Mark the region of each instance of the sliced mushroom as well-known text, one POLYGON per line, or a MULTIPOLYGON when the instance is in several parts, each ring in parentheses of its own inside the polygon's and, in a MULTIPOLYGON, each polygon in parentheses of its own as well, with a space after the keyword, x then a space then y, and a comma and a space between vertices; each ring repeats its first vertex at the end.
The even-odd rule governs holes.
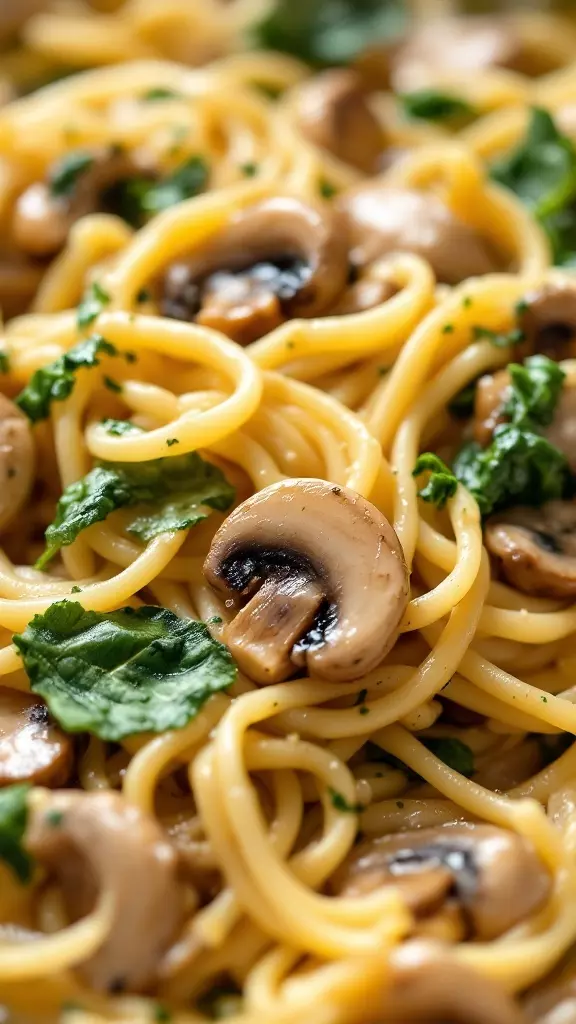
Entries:
POLYGON ((459 220, 437 195, 387 186, 383 181, 376 180, 355 186, 340 197, 337 204, 345 216, 348 226, 352 263, 364 265, 395 251, 406 251, 417 254, 429 262, 439 281, 453 285, 467 278, 489 273, 498 269, 496 261, 484 240, 470 227, 459 220))
POLYGON ((490 444, 495 428, 506 420, 504 408, 507 399, 510 382, 510 376, 507 370, 502 370, 492 374, 483 375, 478 381, 475 389, 474 408, 474 439, 484 447, 490 444))
POLYGON ((347 246, 342 224, 337 214, 326 205, 314 204, 289 196, 279 196, 264 200, 238 213, 223 232, 191 259, 174 263, 167 271, 162 286, 161 311, 165 316, 187 321, 193 320, 221 331, 241 344, 248 344, 290 317, 315 317, 333 304, 345 286, 348 273, 347 246))
POLYGON ((385 144, 383 131, 375 115, 370 108, 362 78, 358 73, 350 69, 331 69, 307 79, 298 90, 296 102, 296 115, 299 127, 305 137, 314 144, 327 150, 340 160, 351 165, 368 174, 375 173, 385 144))
POLYGON ((27 781, 40 785, 59 786, 64 785, 70 775, 73 762, 73 747, 71 739, 52 722, 46 705, 31 695, 0 686, 0 786, 27 781))
POLYGON ((27 498, 33 483, 35 458, 34 445, 31 428, 28 419, 12 401, 0 394, 0 529, 4 529, 9 522, 17 515, 27 498))
POLYGON ((539 1024, 573 1024, 576 1020, 576 977, 565 977, 561 975, 551 980, 546 981, 529 992, 523 1001, 523 1005, 529 1021, 539 1024))
POLYGON ((485 825, 460 825, 425 829, 367 840, 354 850, 335 878, 335 891, 344 896, 360 896, 386 885, 397 885, 410 909, 420 918, 438 911, 446 899, 455 898, 474 938, 488 940, 498 937, 535 912, 544 904, 551 890, 550 876, 527 841, 515 833, 485 825))
POLYGON ((367 267, 365 272, 358 279, 351 282, 334 307, 329 310, 331 316, 350 315, 372 309, 393 297, 398 291, 397 285, 390 280, 383 279, 380 275, 376 276, 371 267, 367 267))
POLYGON ((153 178, 151 168, 137 165, 134 158, 112 147, 87 154, 86 166, 81 170, 65 195, 54 195, 49 182, 37 182, 28 187, 17 200, 12 223, 12 236, 15 243, 22 252, 35 257, 51 257, 63 247, 73 224, 81 217, 94 212, 115 212, 114 189, 135 176, 153 178))
POLYGON ((288 480, 267 488, 239 506, 216 533, 203 569, 210 584, 236 604, 248 600, 227 629, 225 639, 242 670, 259 683, 276 682, 290 677, 297 667, 306 669, 313 675, 335 680, 357 679, 377 665, 394 644, 408 599, 408 574, 398 539, 390 524, 376 508, 355 492, 319 479, 288 480))
POLYGON ((409 1024, 420 1021, 424 1024, 526 1024, 526 1019, 511 997, 490 980, 457 960, 441 945, 423 941, 411 941, 400 945, 392 954, 391 985, 384 990, 379 1008, 361 1015, 356 1024, 409 1024))
POLYGON ((550 598, 574 598, 576 594, 576 501, 551 501, 537 509, 520 507, 492 517, 487 521, 484 537, 486 545, 491 554, 497 558, 504 575, 509 582, 523 592, 550 598))
POLYGON ((92 911, 99 892, 105 892, 113 899, 114 919, 109 934, 101 947, 79 970, 92 988, 112 992, 145 990, 153 982, 161 958, 176 935, 181 919, 182 894, 177 879, 177 854, 154 819, 128 803, 117 792, 85 792, 68 790, 54 793, 33 810, 26 837, 26 846, 59 880, 70 919, 77 920, 92 911))
POLYGON ((523 300, 522 311, 519 315, 519 325, 525 334, 527 354, 540 353, 556 360, 561 360, 576 357, 576 287, 568 284, 548 284, 542 288, 526 295, 523 300))
POLYGON ((504 17, 463 17, 427 18, 415 27, 407 40, 397 51, 392 60, 391 73, 392 84, 395 92, 409 92, 433 85, 451 74, 468 75, 498 67, 525 71, 527 62, 521 38, 514 24, 504 17))

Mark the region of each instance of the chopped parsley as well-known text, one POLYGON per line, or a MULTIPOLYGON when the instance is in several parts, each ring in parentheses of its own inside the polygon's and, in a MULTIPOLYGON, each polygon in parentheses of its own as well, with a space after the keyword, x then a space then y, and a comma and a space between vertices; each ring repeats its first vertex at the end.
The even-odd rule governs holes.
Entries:
POLYGON ((27 784, 16 784, 0 789, 0 858, 8 864, 19 880, 23 884, 30 881, 32 874, 32 861, 25 849, 23 844, 28 818, 27 800, 31 787, 27 784))
POLYGON ((469 746, 457 738, 447 737, 429 737, 422 740, 427 749, 449 767, 467 777, 473 776, 475 768, 473 752, 469 746))
POLYGON ((337 188, 331 183, 325 179, 321 179, 318 186, 321 197, 325 199, 330 199, 334 197, 337 193, 337 188))
POLYGON ((482 326, 477 325, 472 328, 474 341, 487 340, 497 348, 507 348, 519 344, 525 340, 525 334, 520 328, 515 328, 508 332, 497 332, 482 326))
POLYGON ((436 454, 429 452, 420 454, 417 460, 412 475, 416 477, 427 471, 431 473, 425 486, 418 491, 419 497, 441 509, 446 505, 447 500, 455 495, 457 488, 458 482, 454 474, 436 454))
POLYGON ((142 94, 141 100, 145 102, 160 102, 168 100, 184 98, 181 93, 169 87, 163 86, 155 86, 157 87, 152 87, 142 94))
POLYGON ((253 177, 257 175, 259 169, 259 165, 254 162, 247 162, 239 166, 240 170, 245 177, 253 177))
POLYGON ((77 314, 77 323, 79 328, 83 328, 90 325, 100 314, 105 306, 110 302, 110 296, 99 283, 95 281, 90 285, 78 307, 77 314))
POLYGON ((123 389, 121 384, 112 378, 104 374, 103 378, 103 382, 106 388, 111 391, 115 393, 121 393, 123 389))
POLYGON ((9 356, 6 350, 0 350, 0 373, 5 374, 10 373, 10 363, 9 356))
POLYGON ((342 793, 329 786, 328 790, 333 807, 337 810, 344 813, 351 813, 356 814, 362 812, 364 809, 363 805, 359 803, 353 804, 349 803, 342 793))

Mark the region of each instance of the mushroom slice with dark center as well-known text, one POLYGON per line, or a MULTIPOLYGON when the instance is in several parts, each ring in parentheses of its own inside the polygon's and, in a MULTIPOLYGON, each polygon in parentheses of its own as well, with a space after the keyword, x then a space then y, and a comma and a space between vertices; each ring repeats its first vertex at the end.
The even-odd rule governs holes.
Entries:
POLYGON ((192 320, 217 329, 242 344, 250 343, 288 318, 318 316, 334 303, 345 287, 348 273, 347 245, 342 223, 338 215, 325 204, 306 202, 291 196, 279 196, 263 200, 235 215, 226 229, 190 259, 176 262, 169 267, 162 283, 161 311, 165 316, 188 321, 192 320))
POLYGON ((276 682, 292 676, 296 666, 305 668, 313 675, 335 680, 358 679, 378 664, 395 642, 409 596, 408 573, 396 534, 384 516, 371 504, 351 490, 316 479, 290 480, 268 487, 239 506, 216 533, 203 570, 212 586, 237 605, 247 600, 225 632, 225 640, 242 670, 259 683, 276 682))
POLYGON ((1 686, 0 691, 0 786, 27 781, 40 785, 60 786, 66 782, 71 772, 73 760, 73 747, 71 739, 51 721, 47 708, 33 696, 1 686))
POLYGON ((134 178, 151 180, 155 177, 149 167, 139 167, 134 157, 117 151, 113 147, 86 154, 70 185, 60 191, 49 182, 37 182, 28 187, 17 200, 12 222, 12 236, 15 243, 22 252, 35 257, 51 257, 65 245, 71 227, 79 218, 95 212, 117 213, 121 216, 125 215, 125 197, 121 196, 119 188, 134 178))
POLYGON ((15 517, 22 507, 31 489, 34 476, 35 454, 33 437, 29 421, 17 406, 7 398, 0 394, 0 529, 4 528, 15 517))
POLYGON ((362 77, 352 69, 330 69, 308 79, 297 90, 295 104, 298 125, 303 135, 314 144, 329 151, 340 160, 351 165, 368 174, 376 173, 385 144, 384 133, 375 115, 370 108, 362 77))
POLYGON ((177 854, 154 819, 126 802, 120 794, 111 791, 86 793, 70 790, 54 793, 34 807, 26 836, 26 846, 59 880, 70 919, 76 920, 88 914, 95 905, 98 895, 104 892, 112 899, 114 918, 110 931, 99 950, 80 967, 81 973, 92 988, 111 992, 144 990, 153 982, 161 958, 176 935, 181 919, 182 892, 177 879, 177 854))
POLYGON ((515 833, 484 825, 431 828, 368 840, 356 848, 335 877, 335 890, 343 896, 357 896, 385 885, 397 885, 410 908, 418 917, 437 912, 444 900, 453 897, 457 901, 476 939, 487 940, 500 936, 542 907, 551 890, 550 876, 527 841, 515 833))
POLYGON ((457 218, 443 201, 436 195, 388 185, 381 181, 373 181, 354 186, 339 198, 338 207, 344 214, 348 228, 352 263, 362 266, 395 251, 410 252, 420 256, 429 262, 438 280, 450 284, 458 283, 466 278, 478 276, 496 271, 499 265, 484 239, 472 228, 457 218))
POLYGON ((519 325, 525 335, 528 353, 540 353, 556 360, 561 360, 576 357, 576 286, 565 284, 549 284, 538 290, 527 294, 520 305, 519 325))
POLYGON ((381 998, 381 1005, 357 1018, 358 1024, 405 1024, 417 1022, 424 1024, 527 1024, 526 1019, 511 997, 491 980, 458 961, 444 946, 431 942, 414 940, 404 943, 394 950, 391 959, 391 984, 387 986, 381 998))
POLYGON ((485 530, 485 543, 491 554, 497 558, 504 575, 511 584, 523 592, 546 597, 565 599, 576 597, 576 501, 551 501, 538 509, 519 507, 491 517, 487 522, 485 530))

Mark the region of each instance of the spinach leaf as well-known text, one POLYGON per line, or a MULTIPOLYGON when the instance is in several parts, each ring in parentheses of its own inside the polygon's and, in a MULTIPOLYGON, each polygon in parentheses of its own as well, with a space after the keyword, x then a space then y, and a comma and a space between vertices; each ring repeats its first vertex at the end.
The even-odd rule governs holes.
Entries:
POLYGON ((407 23, 407 15, 404 0, 297 0, 279 0, 252 30, 253 40, 257 47, 287 52, 311 64, 345 64, 352 60, 359 52, 384 40, 394 39, 401 35, 407 23))
POLYGON ((483 515, 517 504, 539 506, 548 501, 569 496, 571 485, 571 476, 566 456, 543 437, 533 431, 522 429, 512 424, 502 424, 496 427, 491 444, 483 450, 476 442, 468 442, 460 451, 453 462, 453 470, 457 478, 475 498, 483 515))
POLYGON ((21 634, 12 638, 22 657, 32 691, 43 696, 56 720, 68 732, 89 732, 104 740, 117 742, 127 736, 145 732, 162 732, 183 727, 194 718, 211 695, 230 686, 236 678, 236 668, 227 649, 211 637, 205 623, 179 618, 167 609, 157 607, 127 608, 108 613, 85 611, 79 603, 64 600, 51 605, 43 615, 37 615, 21 634))
POLYGON ((398 95, 398 99, 406 115, 411 118, 416 119, 435 121, 441 121, 474 116, 476 112, 470 104, 459 97, 430 88, 424 88, 413 92, 398 95))
POLYGON ((570 139, 558 129, 550 113, 543 109, 534 107, 526 136, 517 149, 500 160, 492 167, 491 174, 493 178, 513 191, 533 212, 549 236, 554 254, 554 261, 557 265, 570 266, 576 262, 576 148, 570 139))
POLYGON ((101 363, 97 355, 102 354, 113 356, 119 355, 117 348, 101 336, 95 334, 80 342, 52 363, 35 371, 30 381, 16 399, 16 403, 33 423, 49 417, 51 402, 65 400, 73 391, 78 370, 97 366, 101 363))
POLYGON ((491 444, 484 449, 475 442, 468 442, 457 455, 453 465, 454 474, 474 496, 483 515, 517 504, 540 506, 547 501, 568 496, 572 485, 570 469, 565 455, 537 432, 551 423, 562 388, 565 375, 556 362, 542 355, 537 355, 526 359, 523 365, 512 363, 507 366, 510 377, 510 389, 503 411, 510 420, 495 427, 491 444))
POLYGON ((119 216, 132 226, 138 228, 150 217, 174 205, 199 194, 207 188, 209 174, 209 165, 201 156, 191 156, 170 174, 156 182, 145 176, 137 176, 119 181, 106 190, 103 200, 107 209, 119 216))
POLYGON ((426 471, 431 472, 428 481, 424 487, 418 491, 418 495, 424 500, 433 504, 440 509, 444 507, 448 499, 455 495, 458 482, 453 473, 437 455, 427 452, 420 455, 417 460, 412 474, 415 478, 426 471))
POLYGON ((89 325, 97 318, 104 308, 110 301, 110 295, 103 289, 99 283, 95 281, 90 285, 78 307, 77 314, 77 325, 81 329, 89 325))
POLYGON ((94 162, 94 156, 89 152, 79 150, 68 154, 52 166, 48 175, 48 185, 51 195, 55 197, 70 197, 73 193, 80 177, 90 169, 94 162))
POLYGON ((507 370, 511 379, 509 397, 504 407, 504 412, 511 422, 520 428, 529 429, 536 429, 550 425, 561 393, 566 375, 557 362, 542 355, 536 355, 526 359, 524 365, 513 363, 508 365, 507 370))
POLYGON ((427 749, 449 767, 467 777, 473 776, 475 768, 473 752, 469 746, 457 738, 447 737, 429 737, 422 740, 427 749))
POLYGON ((179 456, 138 463, 100 463, 83 478, 67 487, 58 502, 55 520, 46 530, 46 549, 36 564, 36 568, 43 569, 62 547, 71 544, 82 531, 97 522, 105 520, 109 514, 117 509, 140 505, 141 509, 127 529, 145 543, 162 533, 190 528, 209 516, 209 509, 226 510, 234 499, 234 490, 218 467, 204 460, 196 451, 179 456))
POLYGON ((0 858, 8 864, 22 883, 29 883, 32 873, 32 861, 22 845, 28 819, 27 800, 31 787, 27 784, 15 784, 0 790, 0 858))

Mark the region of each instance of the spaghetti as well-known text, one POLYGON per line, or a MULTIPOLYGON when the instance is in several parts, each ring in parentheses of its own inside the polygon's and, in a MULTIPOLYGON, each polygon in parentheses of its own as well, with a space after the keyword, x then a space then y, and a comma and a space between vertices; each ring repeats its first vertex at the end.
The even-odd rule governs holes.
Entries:
POLYGON ((576 101, 575 42, 568 21, 517 17, 523 62, 477 68, 461 96, 448 58, 407 94, 450 111, 449 119, 406 115, 407 91, 393 81, 414 72, 415 38, 385 84, 374 81, 374 51, 358 57, 355 68, 312 73, 293 55, 242 52, 240 28, 262 12, 240 2, 229 17, 213 4, 165 5, 128 0, 117 13, 75 7, 33 15, 23 28, 26 45, 53 61, 97 66, 9 103, 0 110, 1 301, 5 318, 0 351, 0 530, 0 999, 16 1020, 196 1022, 226 1016, 240 1024, 435 1022, 549 1024, 573 1004, 576 883, 574 701, 576 290, 571 270, 576 152, 567 112, 576 101))

